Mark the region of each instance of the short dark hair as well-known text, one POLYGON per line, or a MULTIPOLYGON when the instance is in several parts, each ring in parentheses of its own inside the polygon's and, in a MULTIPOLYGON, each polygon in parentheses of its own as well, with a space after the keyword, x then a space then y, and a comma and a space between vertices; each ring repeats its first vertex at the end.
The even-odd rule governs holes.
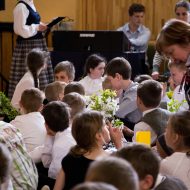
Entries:
POLYGON ((153 80, 146 80, 142 82, 138 85, 137 92, 137 97, 139 97, 143 103, 147 108, 153 108, 159 106, 162 96, 162 88, 161 84, 157 81, 153 80))
POLYGON ((174 9, 176 13, 177 8, 180 7, 184 7, 189 13, 190 11, 190 3, 188 1, 182 0, 178 2, 177 2, 175 6, 175 9, 174 9))
POLYGON ((138 75, 134 78, 134 82, 136 82, 140 83, 146 80, 152 79, 152 77, 150 75, 146 74, 141 74, 143 75, 138 75))
POLYGON ((116 72, 117 73, 119 74, 124 78, 122 79, 127 80, 131 78, 131 66, 127 60, 125 58, 121 57, 115 57, 117 58, 113 58, 107 65, 106 68, 105 73, 110 76, 115 77, 116 72))
POLYGON ((144 5, 138 3, 134 3, 129 7, 128 12, 129 16, 132 16, 134 13, 139 12, 145 12, 145 8, 144 5))
POLYGON ((75 81, 71 82, 68 84, 67 85, 65 88, 64 93, 64 95, 68 94, 72 92, 76 92, 82 95, 85 95, 85 90, 83 86, 83 85, 78 82, 73 82, 75 81))
POLYGON ((39 108, 43 105, 44 95, 38 88, 30 88, 32 89, 28 89, 24 90, 21 96, 21 98, 20 103, 21 103, 23 107, 26 112, 26 113, 35 112, 39 111, 39 108))
POLYGON ((131 165, 131 164, 123 159, 114 157, 113 156, 109 156, 101 159, 99 159, 93 162, 88 169, 86 176, 86 181, 101 182, 103 182, 111 184, 118 188, 120 190, 135 190, 139 189, 139 182, 138 177, 136 172, 131 165))
POLYGON ((86 60, 84 70, 84 75, 82 76, 85 76, 89 74, 90 73, 90 69, 94 69, 95 68, 102 62, 106 63, 106 59, 103 57, 97 54, 93 54, 89 56, 86 60))
POLYGON ((157 154, 148 147, 144 145, 138 144, 132 144, 132 145, 124 147, 113 154, 116 156, 124 159, 131 163, 133 167, 136 171, 138 175, 140 180, 143 180, 148 174, 152 176, 154 180, 152 186, 153 187, 155 183, 159 172, 160 160, 157 154))
POLYGON ((65 129, 69 127, 69 119, 70 117, 68 105, 63 102, 59 101, 52 101, 45 106, 42 111, 42 115, 44 116, 45 121, 47 125, 52 131, 57 132, 61 132, 65 130, 65 129))

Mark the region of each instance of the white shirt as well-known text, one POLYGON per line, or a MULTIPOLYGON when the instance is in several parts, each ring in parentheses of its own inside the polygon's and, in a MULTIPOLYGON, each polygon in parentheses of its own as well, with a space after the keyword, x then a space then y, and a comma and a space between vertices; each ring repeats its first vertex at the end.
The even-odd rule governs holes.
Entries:
MULTIPOLYGON (((137 123, 134 127, 134 135, 132 139, 133 142, 136 142, 136 133, 139 131, 150 131, 151 135, 151 144, 155 143, 155 142, 157 138, 157 136, 153 129, 146 123, 141 121, 142 122, 137 123)), ((155 107, 155 109, 151 109, 143 112, 143 116, 148 113, 156 109, 155 107)))
POLYGON ((103 77, 102 77, 98 79, 93 79, 88 76, 85 77, 78 82, 81 84, 82 84, 85 90, 85 95, 89 96, 93 94, 99 94, 99 91, 103 89, 102 87, 103 77))
MULTIPOLYGON (((33 36, 37 34, 37 29, 38 31, 39 24, 26 25, 26 21, 29 14, 29 12, 27 8, 23 3, 19 3, 14 9, 13 13, 14 19, 14 32, 18 35, 22 36, 24 38, 28 38, 33 36)), ((33 0, 21 0, 23 1, 29 5, 35 12, 36 10, 36 9, 34 5, 33 0)))
POLYGON ((56 133, 55 137, 54 137, 47 135, 45 143, 44 148, 42 152, 42 160, 44 167, 49 167, 48 176, 51 178, 56 179, 56 177, 58 173, 61 168, 61 162, 62 160, 67 154, 70 150, 70 148, 76 144, 76 143, 71 133, 71 129, 70 127, 68 128, 62 132, 60 132, 56 133))
POLYGON ((187 157, 186 153, 178 152, 176 152, 171 155, 172 156, 167 157, 161 161, 160 173, 164 175, 170 175, 176 177, 180 179, 184 182, 188 189, 190 189, 190 158, 188 157, 187 157))
POLYGON ((26 114, 17 116, 12 122, 11 120, 11 124, 17 128, 18 129, 19 129, 22 135, 28 152, 34 151, 33 150, 37 147, 43 145, 44 145, 45 140, 47 132, 46 133, 45 122, 44 117, 42 116, 40 112, 33 112, 26 114))
MULTIPOLYGON (((179 102, 180 103, 185 100, 186 101, 185 93, 184 86, 184 84, 181 91, 179 92, 180 85, 179 85, 174 89, 173 96, 174 100, 178 100, 179 102)), ((178 111, 185 111, 189 110, 189 107, 187 102, 183 103, 180 107, 178 111)))
POLYGON ((19 103, 19 102, 21 98, 21 96, 24 90, 33 88, 35 87, 34 80, 32 75, 29 71, 25 73, 25 74, 18 83, 15 89, 11 102, 12 106, 16 108, 17 109, 19 109, 20 108, 19 103))

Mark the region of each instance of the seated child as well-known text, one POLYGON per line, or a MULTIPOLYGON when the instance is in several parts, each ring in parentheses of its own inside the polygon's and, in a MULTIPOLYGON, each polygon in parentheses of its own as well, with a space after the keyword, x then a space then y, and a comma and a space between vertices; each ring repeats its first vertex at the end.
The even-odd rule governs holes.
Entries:
POLYGON ((68 85, 64 82, 58 81, 54 81, 56 82, 53 82, 47 85, 45 89, 46 104, 47 103, 53 101, 62 100, 64 96, 64 93, 65 87, 68 85))
POLYGON ((72 190, 118 190, 117 188, 112 185, 106 183, 100 182, 84 182, 86 183, 82 183, 74 187, 72 190))
POLYGON ((61 168, 61 161, 67 154, 72 146, 75 145, 75 141, 72 136, 71 133, 71 128, 69 127, 70 123, 69 119, 70 117, 69 110, 68 106, 64 103, 60 101, 54 101, 47 104, 42 111, 42 115, 44 116, 46 129, 47 131, 47 135, 42 153, 42 162, 45 168, 49 168, 48 173, 48 177, 55 179, 58 173, 61 168))
POLYGON ((169 114, 171 113, 164 109, 159 108, 159 106, 162 96, 162 87, 160 83, 154 80, 146 80, 139 84, 139 85, 137 89, 137 105, 140 111, 142 112, 143 116, 140 122, 135 125, 134 130, 133 142, 136 142, 136 133, 139 131, 150 131, 151 133, 151 144, 154 145, 158 136, 159 136, 165 132, 166 125, 169 118, 169 114))
POLYGON ((143 75, 138 75, 134 78, 134 82, 140 83, 146 80, 152 79, 152 77, 151 76, 146 74, 141 74, 143 75))
MULTIPOLYGON (((174 90, 173 95, 174 100, 178 100, 179 102, 180 103, 185 100, 187 99, 185 97, 184 84, 181 84, 183 77, 186 72, 186 68, 187 68, 185 64, 186 63, 173 62, 169 62, 168 66, 170 71, 171 77, 171 78, 173 81, 175 86, 174 90), (180 85, 182 85, 182 87, 180 90, 180 85)), ((187 102, 183 103, 180 107, 178 111, 182 111, 189 110, 189 107, 187 102)))
POLYGON ((79 113, 84 111, 86 107, 86 104, 84 99, 83 96, 82 96, 79 94, 75 92, 71 92, 71 93, 65 95, 63 99, 63 103, 64 102, 69 105, 70 109, 71 108, 70 113, 71 121, 70 121, 72 124, 72 121, 75 115, 79 113))
POLYGON ((171 116, 168 122, 165 136, 166 140, 166 144, 173 149, 174 153, 171 156, 167 157, 161 161, 161 165, 160 172, 165 175, 170 175, 176 177, 180 179, 184 182, 188 189, 190 189, 189 170, 190 172, 190 119, 190 112, 188 111, 180 111, 182 112, 178 112, 171 116))
POLYGON ((28 152, 32 152, 35 148, 44 144, 46 135, 46 131, 44 118, 41 114, 40 112, 43 107, 43 103, 44 97, 43 93, 38 89, 36 88, 32 88, 26 90, 22 93, 20 103, 20 107, 22 115, 18 115, 15 119, 11 121, 11 124, 17 128, 21 133, 28 152))
POLYGON ((66 189, 70 189, 76 185, 84 181, 85 175, 87 170, 90 163, 97 159, 97 157, 102 156, 106 156, 107 154, 103 149, 103 145, 105 142, 104 135, 108 133, 107 129, 105 126, 104 119, 103 115, 99 112, 95 111, 90 111, 86 112, 83 112, 76 115, 73 120, 72 125, 72 134, 77 143, 63 159, 62 162, 62 168, 59 173, 57 177, 56 182, 54 189, 58 190, 66 189))
POLYGON ((184 183, 180 180, 176 178, 174 178, 170 176, 163 176, 159 174, 160 163, 160 159, 156 153, 148 147, 144 145, 138 144, 132 144, 131 146, 127 146, 121 149, 117 152, 116 151, 115 156, 125 159, 126 161, 131 163, 133 167, 136 171, 139 177, 140 190, 152 190, 150 189, 159 190, 187 190, 187 189, 184 183))
POLYGON ((85 181, 98 182, 104 182, 113 185, 120 190, 139 190, 139 186, 138 177, 136 172, 133 168, 130 163, 126 162, 124 159, 118 158, 111 156, 109 156, 109 157, 96 160, 96 161, 91 164, 87 172, 85 181))
POLYGON ((39 76, 42 70, 45 69, 47 60, 49 56, 50 55, 46 52, 42 51, 39 49, 32 49, 28 54, 26 58, 26 62, 27 64, 28 70, 18 83, 16 87, 12 98, 11 103, 16 109, 19 109, 19 103, 21 96, 22 92, 27 89, 34 88, 32 87, 39 88, 39 76))
POLYGON ((32 160, 28 154, 24 143, 23 142, 22 136, 20 132, 13 126, 11 124, 0 121, 0 142, 4 144, 9 150, 11 154, 13 162, 11 170, 11 181, 13 185, 13 189, 19 190, 28 189, 37 189, 38 179, 38 174, 35 165, 32 160))
POLYGON ((118 91, 120 90, 124 91, 120 94, 119 101, 119 108, 117 112, 116 113, 116 117, 117 117, 124 120, 125 124, 130 124, 131 122, 131 128, 133 128, 135 123, 136 123, 140 120, 141 116, 141 114, 137 107, 136 101, 137 93, 137 89, 138 83, 134 83, 130 78, 131 78, 131 67, 129 63, 125 58, 117 57, 110 61, 106 67, 106 72, 108 79, 109 79, 114 90, 118 91))
POLYGON ((54 71, 54 75, 55 81, 59 81, 67 83, 69 83, 73 81, 75 77, 75 68, 72 62, 68 61, 63 61, 59 63, 55 66, 54 71))
POLYGON ((1 143, 0 144, 0 161, 1 159, 0 166, 1 170, 0 171, 0 189, 5 190, 13 189, 12 184, 10 180, 10 175, 12 164, 12 157, 9 151, 5 145, 1 143))
POLYGON ((84 75, 83 74, 84 78, 83 78, 78 82, 82 84, 85 90, 85 95, 89 96, 93 94, 98 94, 101 89, 102 91, 102 85, 104 70, 106 62, 106 60, 102 57, 101 56, 96 54, 92 54, 86 59, 84 75))
POLYGON ((68 84, 67 85, 65 88, 64 93, 64 95, 68 94, 72 92, 76 92, 84 96, 85 94, 85 90, 83 86, 78 82, 73 82, 75 81, 71 82, 68 84))

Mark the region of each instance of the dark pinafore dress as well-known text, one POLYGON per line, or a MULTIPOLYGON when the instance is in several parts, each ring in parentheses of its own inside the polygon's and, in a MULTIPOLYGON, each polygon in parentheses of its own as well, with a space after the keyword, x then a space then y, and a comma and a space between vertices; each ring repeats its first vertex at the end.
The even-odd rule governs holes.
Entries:
MULTIPOLYGON (((43 36, 41 32, 38 32, 35 36, 28 38, 23 38, 19 35, 17 38, 16 46, 14 50, 13 55, 11 66, 10 76, 9 83, 9 90, 8 95, 11 99, 17 84, 26 72, 27 72, 26 57, 29 51, 34 48, 38 48, 44 51, 48 51, 46 43, 46 39, 43 36)), ((53 70, 50 57, 49 58, 47 63, 47 69, 42 71, 39 77, 40 85, 40 89, 43 91, 47 84, 52 82, 53 80, 53 70)), ((17 2, 25 4, 29 12, 29 15, 26 22, 26 25, 37 24, 41 23, 40 22, 40 15, 36 12, 26 3, 22 1, 17 2)))

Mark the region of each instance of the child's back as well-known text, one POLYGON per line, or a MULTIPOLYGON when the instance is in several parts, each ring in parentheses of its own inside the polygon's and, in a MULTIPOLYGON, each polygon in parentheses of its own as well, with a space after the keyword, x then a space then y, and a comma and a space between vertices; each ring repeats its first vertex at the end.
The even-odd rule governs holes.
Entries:
POLYGON ((143 114, 143 116, 141 120, 141 122, 137 123, 134 128, 134 134, 133 141, 136 141, 136 133, 139 131, 150 131, 151 133, 151 144, 155 144, 157 137, 164 133, 169 116, 170 113, 166 110, 159 108, 158 107, 160 103, 162 95, 162 87, 160 83, 156 81, 152 80, 146 80, 139 84, 137 91, 137 105, 143 114))
POLYGON ((28 152, 32 152, 35 148, 44 144, 46 135, 45 122, 43 117, 40 112, 44 98, 42 93, 39 89, 35 88, 25 90, 22 94, 20 103, 23 114, 16 117, 11 123, 14 126, 18 129, 19 129, 23 137, 28 152))

